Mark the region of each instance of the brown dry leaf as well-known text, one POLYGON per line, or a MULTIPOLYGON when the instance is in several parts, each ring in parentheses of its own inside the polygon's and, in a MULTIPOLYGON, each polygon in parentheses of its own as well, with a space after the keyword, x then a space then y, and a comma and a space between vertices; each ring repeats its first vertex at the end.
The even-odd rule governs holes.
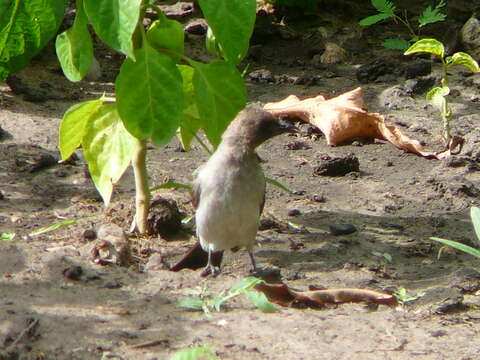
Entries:
POLYGON ((256 285, 255 289, 264 293, 270 301, 283 306, 291 306, 300 303, 312 307, 322 307, 328 304, 340 304, 350 302, 372 302, 376 304, 381 304, 391 306, 397 305, 397 299, 393 295, 376 291, 363 289, 347 288, 328 289, 320 290, 298 291, 290 289, 286 284, 271 284, 263 282, 256 285))
POLYGON ((462 138, 454 137, 446 150, 435 152, 431 152, 424 150, 420 142, 404 135, 394 126, 385 124, 385 117, 377 113, 369 113, 364 106, 362 88, 359 87, 327 100, 321 95, 303 100, 294 95, 290 95, 283 101, 268 103, 263 108, 276 116, 287 116, 296 117, 319 128, 325 136, 329 145, 338 145, 353 138, 371 137, 390 142, 398 148, 429 158, 443 159, 461 151, 453 152, 464 143, 462 138))

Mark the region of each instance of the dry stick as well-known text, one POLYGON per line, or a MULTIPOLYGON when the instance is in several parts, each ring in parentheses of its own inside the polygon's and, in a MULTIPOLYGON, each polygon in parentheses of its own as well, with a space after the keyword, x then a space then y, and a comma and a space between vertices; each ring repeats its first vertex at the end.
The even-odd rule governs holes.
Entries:
POLYGON ((8 354, 17 344, 26 334, 38 324, 39 321, 40 320, 36 319, 30 323, 26 328, 24 328, 17 338, 6 348, 5 353, 6 354, 8 354))

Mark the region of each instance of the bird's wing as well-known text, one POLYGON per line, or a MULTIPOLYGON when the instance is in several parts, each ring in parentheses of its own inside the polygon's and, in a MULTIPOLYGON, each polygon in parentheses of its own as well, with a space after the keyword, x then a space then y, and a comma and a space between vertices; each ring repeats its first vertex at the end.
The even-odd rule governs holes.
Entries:
POLYGON ((198 209, 197 208, 199 204, 201 193, 201 187, 199 183, 200 182, 194 181, 192 188, 192 202, 194 209, 198 209))

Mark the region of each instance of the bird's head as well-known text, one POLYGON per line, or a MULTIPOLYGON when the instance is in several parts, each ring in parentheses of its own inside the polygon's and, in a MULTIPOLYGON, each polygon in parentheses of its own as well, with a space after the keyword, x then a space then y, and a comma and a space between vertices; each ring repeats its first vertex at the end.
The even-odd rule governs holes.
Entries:
POLYGON ((252 150, 267 140, 278 135, 285 133, 292 133, 298 130, 296 127, 284 121, 279 120, 269 113, 257 106, 248 106, 238 114, 234 120, 230 124, 222 136, 223 141, 226 141, 232 145, 234 144, 238 145, 242 144, 252 150))

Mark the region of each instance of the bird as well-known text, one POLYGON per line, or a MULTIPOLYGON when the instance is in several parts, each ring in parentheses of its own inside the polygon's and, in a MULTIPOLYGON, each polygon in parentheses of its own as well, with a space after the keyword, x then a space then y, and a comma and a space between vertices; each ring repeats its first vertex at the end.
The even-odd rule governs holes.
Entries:
MULTIPOLYGON (((229 125, 222 135, 220 144, 205 164, 197 170, 192 189, 192 201, 195 209, 196 233, 201 249, 207 253, 207 264, 203 274, 217 275, 220 271, 220 264, 224 250, 230 249, 234 251, 244 247, 249 254, 254 273, 258 270, 253 252, 260 221, 260 216, 264 207, 266 182, 259 158, 255 150, 260 145, 270 138, 285 133, 291 133, 296 131, 295 126, 276 118, 256 105, 250 105, 240 112, 229 125)), ((197 243, 197 248, 192 251, 198 255, 200 250, 197 243)))

